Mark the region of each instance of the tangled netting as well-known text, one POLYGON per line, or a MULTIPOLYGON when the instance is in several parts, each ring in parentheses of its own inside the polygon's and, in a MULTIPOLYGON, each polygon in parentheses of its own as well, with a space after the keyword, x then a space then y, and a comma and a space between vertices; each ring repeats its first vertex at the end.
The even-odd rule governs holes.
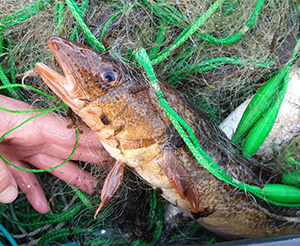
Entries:
MULTIPOLYGON (((151 60, 158 78, 171 84, 184 94, 198 107, 204 110, 215 122, 220 123, 240 104, 247 98, 252 95, 281 68, 289 62, 297 42, 299 31, 299 6, 296 1, 288 0, 253 1, 249 0, 219 0, 219 7, 211 12, 192 36, 178 46, 173 45, 188 27, 196 23, 200 16, 205 16, 216 1, 168 0, 152 0, 130 1, 125 0, 103 1, 76 1, 84 21, 91 32, 111 53, 123 60, 130 59, 130 47, 144 47, 151 60)), ((97 197, 89 197, 53 178, 46 174, 38 175, 44 185, 52 211, 46 215, 37 214, 26 201, 25 196, 21 195, 14 204, 6 205, 2 204, 0 221, 20 245, 109 245, 124 244, 143 245, 154 244, 158 245, 207 244, 221 240, 185 217, 180 216, 175 208, 165 203, 155 193, 128 170, 124 184, 108 207, 94 221, 93 216, 99 202, 97 197)), ((67 1, 40 0, 20 1, 8 1, 0 0, 0 24, 1 64, 3 72, 12 83, 20 83, 22 78, 38 61, 42 61, 58 71, 60 69, 47 46, 47 40, 52 36, 62 36, 78 42, 88 44, 87 35, 79 26, 67 1)), ((294 166, 299 162, 299 138, 297 135, 278 149, 276 158, 279 163, 286 162, 294 166)), ((40 107, 49 107, 57 104, 38 93, 22 89, 0 91, 40 107)), ((31 77, 26 83, 51 95, 51 92, 39 78, 31 77)), ((103 180, 110 167, 90 170, 103 180)), ((66 111, 59 111, 62 116, 66 116, 66 111)))
MULTIPOLYGON (((298 14, 292 1, 241 1, 227 0, 221 6, 220 10, 214 12, 212 17, 201 26, 198 31, 167 58, 156 66, 155 70, 161 79, 175 85, 194 99, 197 105, 201 105, 202 100, 208 102, 207 107, 215 112, 216 120, 221 121, 249 95, 255 91, 255 87, 266 80, 275 69, 284 66, 290 58, 296 42, 299 25, 298 14), (217 68, 207 71, 208 67, 192 66, 214 58, 220 58, 210 64, 217 68)), ((168 47, 175 40, 182 30, 207 11, 213 1, 144 1, 140 3, 136 1, 92 1, 85 13, 85 21, 96 37, 100 37, 105 47, 124 57, 127 56, 128 45, 132 44, 144 47, 149 53, 151 59, 160 51, 168 47), (108 23, 111 17, 115 17, 108 23)), ((9 36, 14 56, 14 65, 17 77, 22 75, 34 66, 36 62, 41 60, 51 65, 54 60, 48 49, 46 44, 49 37, 55 35, 71 37, 75 21, 68 8, 63 19, 57 26, 54 20, 56 5, 52 3, 24 22, 5 30, 5 37, 9 36)), ((1 7, 4 17, 25 7, 29 3, 4 2, 1 7)), ((84 42, 85 36, 81 33, 75 37, 75 41, 84 42)), ((9 60, 9 55, 4 58, 4 66, 8 70, 9 60)))

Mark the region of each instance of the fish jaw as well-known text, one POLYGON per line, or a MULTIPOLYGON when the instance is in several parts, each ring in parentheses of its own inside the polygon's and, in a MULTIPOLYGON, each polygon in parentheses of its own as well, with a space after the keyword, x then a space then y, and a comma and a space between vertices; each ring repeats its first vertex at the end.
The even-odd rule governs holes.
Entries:
POLYGON ((75 96, 83 100, 91 101, 100 94, 105 93, 102 89, 99 83, 99 70, 101 66, 106 66, 107 61, 102 58, 103 54, 100 54, 96 51, 86 46, 73 42, 69 40, 57 37, 51 37, 48 41, 48 47, 52 52, 59 64, 63 71, 67 81, 67 89, 75 96))
POLYGON ((84 107, 86 103, 78 98, 80 98, 80 91, 77 92, 79 93, 74 93, 73 89, 75 85, 72 83, 65 77, 54 70, 43 63, 39 62, 40 63, 36 63, 35 68, 36 66, 36 72, 41 76, 43 80, 51 89, 54 93, 58 96, 68 105, 73 108, 75 108, 79 109, 84 107))
POLYGON ((38 74, 40 74, 45 83, 69 106, 77 113, 85 106, 96 98, 101 92, 101 86, 99 86, 99 68, 107 63, 107 62, 103 60, 100 54, 96 51, 90 48, 63 38, 55 37, 51 37, 48 41, 48 45, 63 71, 64 76, 56 72, 56 71, 42 63, 36 63, 36 70, 38 74))

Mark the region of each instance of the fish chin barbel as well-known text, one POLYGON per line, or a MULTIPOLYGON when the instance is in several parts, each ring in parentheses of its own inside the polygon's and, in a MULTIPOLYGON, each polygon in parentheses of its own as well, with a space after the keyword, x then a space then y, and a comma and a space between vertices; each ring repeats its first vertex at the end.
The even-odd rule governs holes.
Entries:
MULTIPOLYGON (((101 195, 101 203, 96 214, 105 206, 121 184, 125 165, 132 167, 145 180, 155 189, 160 190, 163 197, 213 232, 227 238, 252 238, 295 233, 300 232, 300 209, 294 208, 277 207, 262 200, 257 200, 245 191, 239 190, 219 180, 201 166, 193 156, 173 126, 163 110, 155 94, 148 85, 148 80, 142 71, 125 66, 121 61, 113 58, 108 54, 101 54, 94 50, 81 44, 57 37, 49 38, 48 45, 63 70, 65 76, 61 75, 41 62, 36 64, 36 73, 40 74, 45 83, 93 130, 109 153, 117 160, 105 181, 101 195)), ((267 167, 255 161, 241 158, 241 152, 205 114, 191 105, 179 93, 166 83, 160 82, 161 89, 169 104, 193 129, 201 146, 227 174, 243 182, 261 187, 267 183, 279 183, 280 176, 267 167)))

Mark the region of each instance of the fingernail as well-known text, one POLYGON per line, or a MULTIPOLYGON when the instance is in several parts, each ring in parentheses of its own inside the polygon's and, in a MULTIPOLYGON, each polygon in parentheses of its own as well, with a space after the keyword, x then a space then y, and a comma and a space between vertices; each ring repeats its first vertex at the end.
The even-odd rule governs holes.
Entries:
POLYGON ((5 203, 9 203, 13 201, 17 198, 18 194, 18 192, 17 188, 13 185, 9 185, 1 194, 0 192, 0 202, 5 203))

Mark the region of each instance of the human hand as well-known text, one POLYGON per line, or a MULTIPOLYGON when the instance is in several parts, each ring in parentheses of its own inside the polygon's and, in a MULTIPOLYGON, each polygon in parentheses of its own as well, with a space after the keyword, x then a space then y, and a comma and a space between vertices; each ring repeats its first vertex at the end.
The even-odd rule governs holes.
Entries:
MULTIPOLYGON (((14 164, 24 168, 30 168, 30 164, 40 169, 44 169, 59 165, 69 156, 73 149, 75 144, 75 133, 74 129, 66 129, 68 121, 54 114, 49 113, 31 120, 21 127, 7 135, 0 143, 0 155, 14 164)), ((18 190, 17 185, 23 191, 34 208, 40 213, 45 213, 49 212, 49 206, 43 191, 34 173, 23 171, 6 164, 1 158, 0 161, 0 202, 5 203, 9 203, 15 200, 18 194, 18 190)), ((100 163, 111 158, 103 148, 101 144, 95 135, 88 127, 84 126, 80 130, 78 146, 72 158, 73 160, 77 160, 94 163, 100 163)), ((61 167, 50 171, 55 176, 69 183, 90 194, 91 194, 97 183, 97 179, 70 160, 61 167)), ((37 113, 11 113, 0 110, 0 137, 5 133, 37 113)), ((20 101, 0 95, 0 107, 12 110, 25 110, 34 109, 29 105, 20 101)))

